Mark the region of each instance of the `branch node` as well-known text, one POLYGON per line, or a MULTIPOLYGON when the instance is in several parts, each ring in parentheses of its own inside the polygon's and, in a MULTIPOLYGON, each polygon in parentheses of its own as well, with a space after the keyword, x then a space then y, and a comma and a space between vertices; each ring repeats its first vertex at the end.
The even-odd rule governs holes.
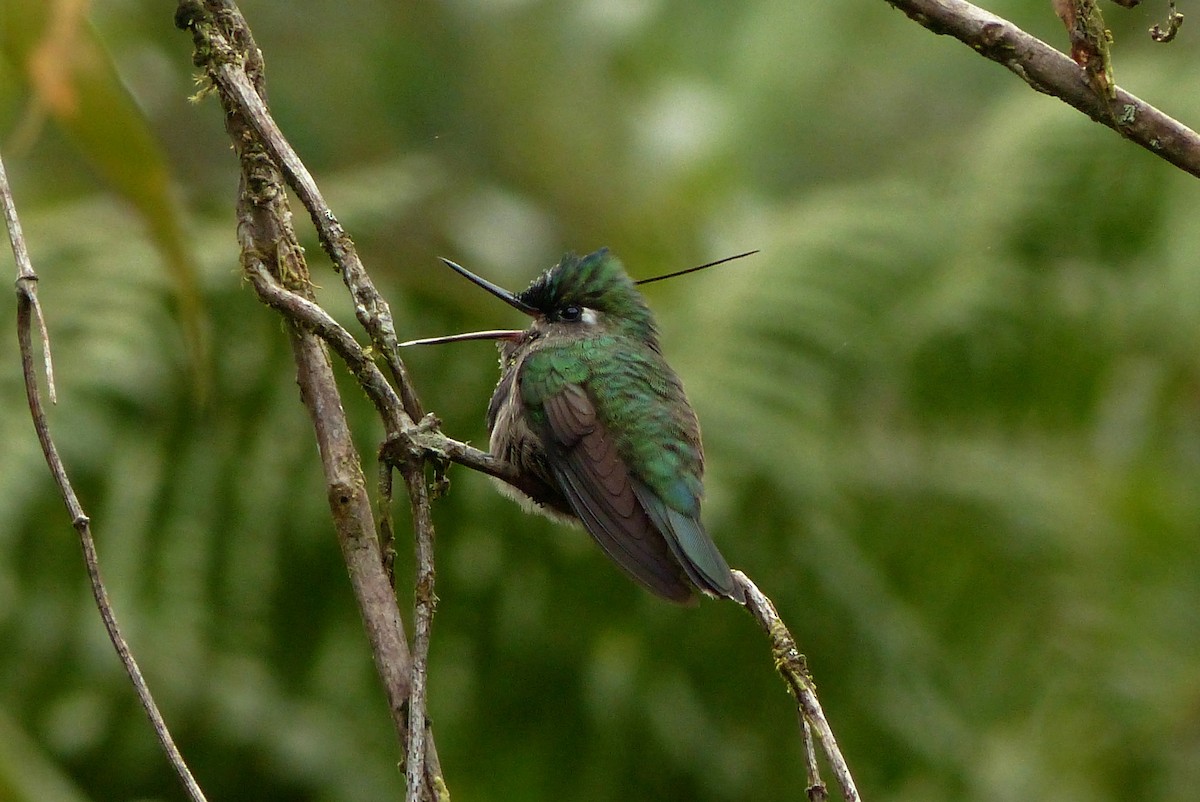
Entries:
POLYGON ((440 431, 441 422, 433 413, 429 413, 415 424, 388 436, 379 448, 379 459, 385 463, 397 468, 408 467, 432 459, 438 462, 445 462, 448 457, 440 445, 447 439, 440 431))
POLYGON ((992 21, 984 24, 980 31, 979 38, 979 47, 974 48, 981 51, 985 50, 990 51, 998 47, 1003 47, 1010 51, 1014 49, 1011 43, 1006 43, 1006 31, 1005 26, 997 22, 992 21))
POLYGON ((336 508, 343 509, 348 508, 354 503, 358 489, 352 484, 338 481, 334 481, 329 484, 327 495, 331 502, 336 508))
POLYGON ((806 795, 811 802, 827 802, 828 798, 828 791, 826 785, 819 781, 806 788, 806 795))

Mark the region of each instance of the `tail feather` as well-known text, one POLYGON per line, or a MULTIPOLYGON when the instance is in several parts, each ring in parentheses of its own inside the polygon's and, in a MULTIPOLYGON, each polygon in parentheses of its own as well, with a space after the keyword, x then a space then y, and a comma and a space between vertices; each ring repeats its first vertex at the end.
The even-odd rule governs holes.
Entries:
POLYGON ((633 484, 636 495, 652 521, 662 534, 675 557, 692 583, 709 595, 728 598, 744 604, 744 591, 734 582, 729 566, 697 517, 683 514, 667 505, 644 484, 636 481, 633 484))

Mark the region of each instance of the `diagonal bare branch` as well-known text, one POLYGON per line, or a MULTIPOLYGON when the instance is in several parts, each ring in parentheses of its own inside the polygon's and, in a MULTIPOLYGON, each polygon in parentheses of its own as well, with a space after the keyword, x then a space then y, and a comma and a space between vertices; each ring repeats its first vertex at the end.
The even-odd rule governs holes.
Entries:
POLYGON ((1057 98, 1179 168, 1200 178, 1200 135, 1182 123, 1117 86, 1111 100, 1098 93, 1087 80, 1084 71, 1066 55, 1006 20, 963 0, 886 0, 919 24, 936 33, 952 36, 982 55, 1006 67, 1036 90, 1057 98))

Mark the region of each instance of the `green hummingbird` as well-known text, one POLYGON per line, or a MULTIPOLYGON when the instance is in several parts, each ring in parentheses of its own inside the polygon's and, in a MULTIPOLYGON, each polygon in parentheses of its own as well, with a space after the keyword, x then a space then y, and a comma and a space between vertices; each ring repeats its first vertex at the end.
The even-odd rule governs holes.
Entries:
POLYGON ((533 319, 528 329, 483 331, 410 341, 404 346, 476 339, 498 340, 501 376, 487 410, 491 454, 514 465, 527 480, 525 493, 501 482, 501 490, 531 509, 557 519, 577 520, 607 554, 629 576, 659 596, 677 603, 694 603, 695 591, 744 602, 743 590, 734 582, 728 565, 701 522, 703 458, 699 423, 680 380, 662 356, 655 317, 618 259, 603 248, 582 258, 569 253, 516 295, 445 259, 449 267, 533 319))

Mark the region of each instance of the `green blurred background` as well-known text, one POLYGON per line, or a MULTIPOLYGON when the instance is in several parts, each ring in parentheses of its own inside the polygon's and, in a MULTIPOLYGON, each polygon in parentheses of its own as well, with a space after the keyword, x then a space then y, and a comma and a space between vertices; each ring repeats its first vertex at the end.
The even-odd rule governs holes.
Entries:
MULTIPOLYGON (((515 313, 438 266, 442 254, 516 289, 567 251, 609 246, 641 277, 757 247, 762 254, 710 273, 648 288, 670 357, 704 422, 709 467, 706 518, 725 554, 775 599, 808 654, 828 714, 866 800, 1195 800, 1200 784, 1200 190, 1188 177, 948 39, 935 37, 878 0, 718 2, 626 0, 413 3, 246 0, 242 7, 266 54, 271 105, 392 303, 402 337, 516 325, 515 313)), ((397 748, 333 535, 314 448, 280 324, 239 277, 233 220, 236 168, 214 98, 193 104, 190 38, 172 27, 173 4, 140 0, 3 0, 0 4, 0 139, 37 269, 54 345, 60 401, 51 422, 94 527, 115 608, 180 744, 211 799, 367 801, 401 796, 397 748)), ((440 603, 431 658, 431 719, 455 800, 798 800, 805 782, 793 709, 753 620, 729 603, 680 610, 655 600, 619 575, 581 533, 524 515, 477 475, 454 468, 452 493, 437 505, 440 603)), ((0 801, 182 799, 104 634, 86 584, 77 543, 40 457, 21 390, 15 336, 0 345, 0 801)), ((1171 46, 1153 45, 1144 30, 1165 12, 1156 0, 1129 12, 1107 5, 1120 84, 1185 121, 1200 122, 1200 54, 1190 25, 1171 46)), ((454 436, 486 443, 483 415, 497 373, 493 348, 477 342, 410 354, 422 398, 454 436)), ((990 0, 987 7, 1061 47, 1066 39, 1046 0, 990 0)), ((303 228, 324 303, 353 324, 340 284, 303 228)), ((346 401, 367 455, 381 434, 362 395, 347 381, 346 401)), ((14 330, 13 304, 0 306, 0 330, 14 330)))

